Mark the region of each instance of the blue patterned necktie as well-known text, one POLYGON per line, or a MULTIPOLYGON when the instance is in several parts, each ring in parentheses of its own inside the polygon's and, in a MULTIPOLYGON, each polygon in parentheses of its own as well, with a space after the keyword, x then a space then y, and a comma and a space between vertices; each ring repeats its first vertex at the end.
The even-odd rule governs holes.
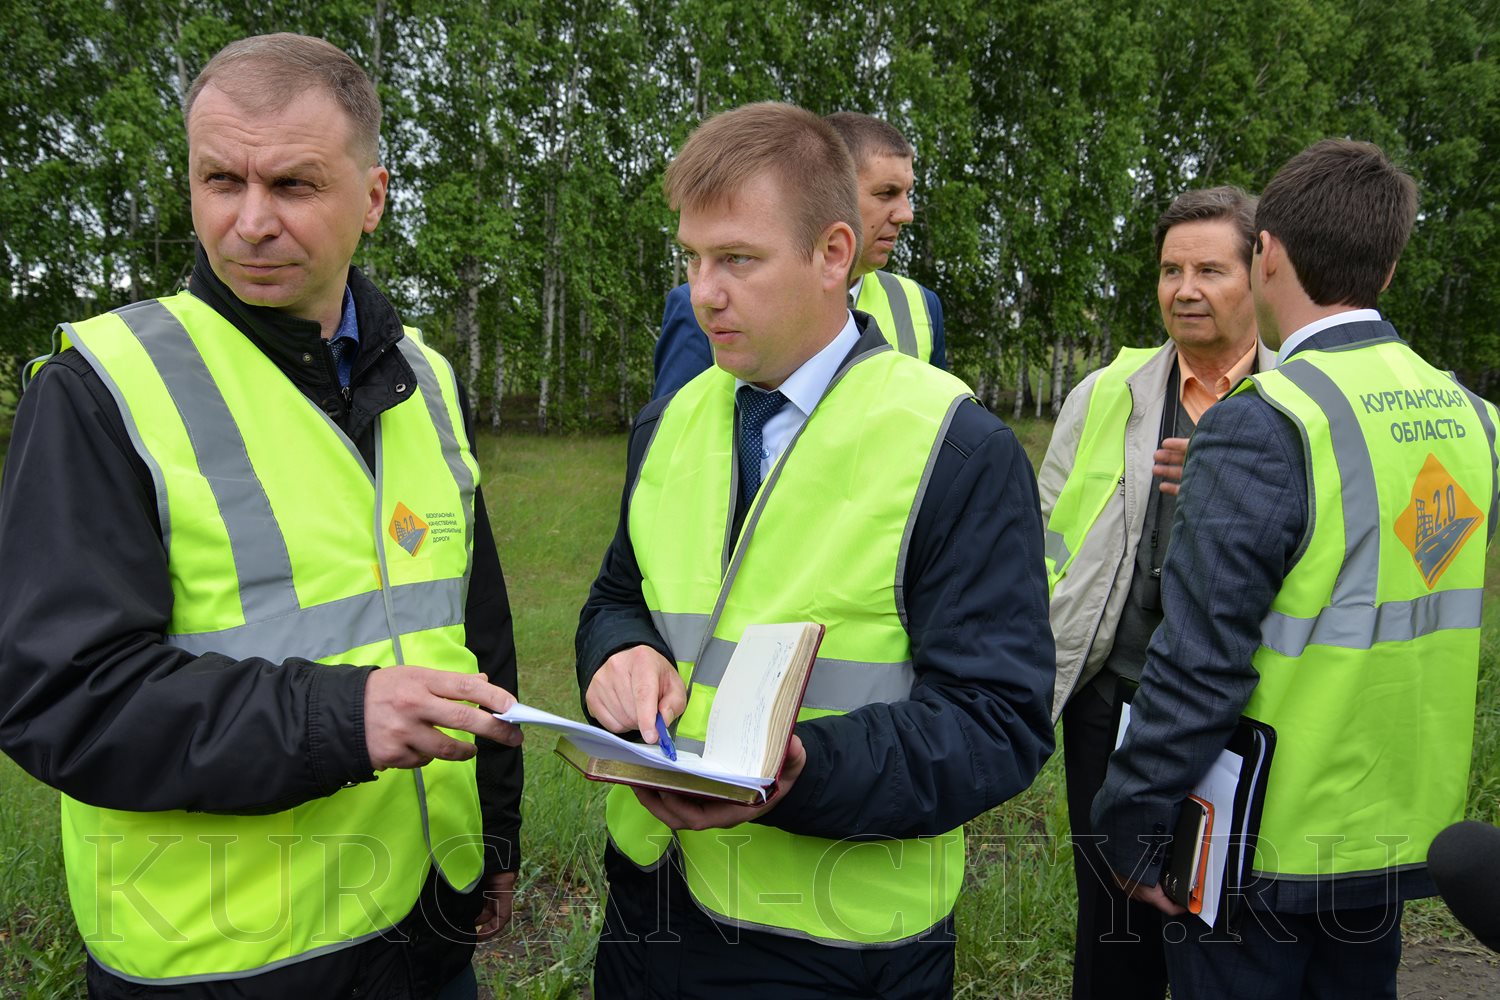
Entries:
POLYGON ((789 401, 780 391, 764 392, 746 384, 738 389, 737 398, 740 415, 738 456, 740 480, 740 510, 747 510, 761 482, 761 466, 763 447, 763 430, 766 422, 789 401))
POLYGON ((337 377, 341 387, 347 388, 350 374, 349 370, 352 366, 352 361, 346 366, 345 359, 345 354, 350 345, 354 343, 350 337, 339 337, 329 341, 328 346, 337 377))

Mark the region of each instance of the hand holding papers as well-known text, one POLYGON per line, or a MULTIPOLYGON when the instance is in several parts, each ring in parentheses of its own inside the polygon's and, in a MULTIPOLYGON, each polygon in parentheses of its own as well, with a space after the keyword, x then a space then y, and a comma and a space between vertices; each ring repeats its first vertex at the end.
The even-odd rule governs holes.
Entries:
POLYGON ((783 764, 788 758, 793 726, 824 628, 812 623, 747 626, 727 666, 710 709, 701 753, 678 745, 674 762, 661 746, 634 743, 599 728, 572 721, 519 704, 500 717, 505 721, 551 729, 561 734, 556 753, 589 778, 745 804, 764 802, 771 796, 783 764))
MULTIPOLYGON (((1264 724, 1242 716, 1227 746, 1184 800, 1160 885, 1167 898, 1190 911, 1212 928, 1218 924, 1221 914, 1232 917, 1224 905, 1227 899, 1232 911, 1242 899, 1244 886, 1249 881, 1276 732, 1264 724)), ((1130 718, 1130 691, 1124 691, 1120 705, 1115 748, 1123 742, 1130 718)))

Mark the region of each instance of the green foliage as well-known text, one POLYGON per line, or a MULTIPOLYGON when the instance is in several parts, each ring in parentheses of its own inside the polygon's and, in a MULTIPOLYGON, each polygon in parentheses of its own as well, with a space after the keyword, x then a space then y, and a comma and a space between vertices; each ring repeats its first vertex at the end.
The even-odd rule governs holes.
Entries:
POLYGON ((225 41, 257 31, 300 30, 327 36, 370 70, 382 94, 392 197, 386 220, 357 258, 458 363, 477 413, 490 425, 524 410, 544 430, 624 424, 650 392, 650 354, 665 293, 682 275, 658 181, 673 151, 703 116, 750 100, 790 99, 821 113, 852 107, 889 118, 915 142, 918 216, 892 264, 936 290, 944 301, 952 365, 991 403, 1059 359, 1059 389, 1121 345, 1159 342, 1152 223, 1172 198, 1189 187, 1234 182, 1256 191, 1289 155, 1324 134, 1376 140, 1413 171, 1423 189, 1422 217, 1383 308, 1432 361, 1460 369, 1484 393, 1500 366, 1500 335, 1489 321, 1500 307, 1500 80, 1498 0, 1265 0, 1213 8, 1176 0, 1035 0, 1006 6, 967 0, 834 6, 789 0, 746 5, 717 0, 457 0, 300 0, 271 8, 177 0, 102 5, 81 0, 0 0, 8 35, 0 81, 0 379, 44 347, 54 323, 176 288, 190 267, 192 242, 178 101, 190 78, 225 41))

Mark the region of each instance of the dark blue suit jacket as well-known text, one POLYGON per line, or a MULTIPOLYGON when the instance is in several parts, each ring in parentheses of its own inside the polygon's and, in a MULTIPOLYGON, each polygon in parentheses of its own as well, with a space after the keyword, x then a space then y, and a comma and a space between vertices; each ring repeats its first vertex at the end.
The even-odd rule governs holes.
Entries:
MULTIPOLYGON (((713 364, 712 351, 706 336, 698 325, 691 306, 688 283, 673 288, 667 297, 659 336, 653 355, 655 378, 652 399, 662 398, 675 391, 713 364)), ((922 290, 932 322, 933 349, 931 363, 938 368, 946 368, 943 316, 940 301, 934 292, 923 286, 922 290)))
MULTIPOLYGON (((1111 757, 1105 784, 1093 802, 1092 821, 1104 854, 1114 871, 1149 886, 1160 881, 1162 839, 1173 828, 1179 803, 1225 746, 1259 679, 1250 659, 1260 644, 1260 625, 1300 551, 1308 525, 1308 480, 1300 433, 1291 420, 1254 392, 1224 398, 1206 413, 1193 434, 1161 581, 1164 620, 1152 637, 1126 740, 1111 757)), ((1336 902, 1341 910, 1434 894, 1424 869, 1391 878, 1381 875, 1340 880, 1336 902)), ((1329 909, 1333 901, 1327 884, 1269 879, 1249 888, 1247 903, 1258 909, 1295 913, 1329 909)), ((1292 352, 1400 338, 1388 322, 1356 322, 1321 330, 1292 352)))

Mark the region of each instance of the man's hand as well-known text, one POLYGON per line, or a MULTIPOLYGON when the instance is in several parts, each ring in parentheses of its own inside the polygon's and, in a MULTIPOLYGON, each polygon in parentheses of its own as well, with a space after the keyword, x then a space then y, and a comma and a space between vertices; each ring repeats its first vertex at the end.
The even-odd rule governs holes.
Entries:
POLYGON ((508 926, 512 918, 517 872, 502 872, 485 877, 481 887, 484 897, 482 909, 475 919, 475 934, 478 942, 484 942, 501 934, 508 926))
POLYGON ((732 827, 759 817, 773 808, 790 790, 806 764, 806 753, 799 737, 792 735, 781 771, 777 792, 767 802, 751 805, 713 801, 675 793, 638 787, 633 789, 642 805, 669 828, 695 830, 732 827))
POLYGON ((1133 882, 1115 873, 1114 878, 1119 887, 1132 899, 1152 906, 1169 916, 1175 916, 1188 912, 1185 908, 1170 899, 1157 884, 1147 886, 1137 882, 1133 882))
POLYGON ((466 760, 478 752, 474 744, 447 736, 435 727, 459 730, 512 746, 521 744, 520 730, 490 714, 508 710, 516 701, 510 693, 491 684, 481 674, 465 674, 400 664, 370 672, 365 691, 365 733, 367 750, 373 769, 422 767, 434 759, 466 760))
POLYGON ((656 743, 655 721, 658 711, 668 723, 681 715, 686 703, 686 690, 676 668, 651 646, 639 645, 618 652, 608 658, 591 680, 585 699, 589 712, 605 729, 618 733, 638 729, 647 743, 656 743))
POLYGON ((1162 493, 1176 496, 1180 490, 1180 484, 1186 459, 1188 444, 1188 438, 1166 438, 1161 441, 1161 447, 1153 453, 1153 475, 1162 479, 1158 487, 1162 493))

